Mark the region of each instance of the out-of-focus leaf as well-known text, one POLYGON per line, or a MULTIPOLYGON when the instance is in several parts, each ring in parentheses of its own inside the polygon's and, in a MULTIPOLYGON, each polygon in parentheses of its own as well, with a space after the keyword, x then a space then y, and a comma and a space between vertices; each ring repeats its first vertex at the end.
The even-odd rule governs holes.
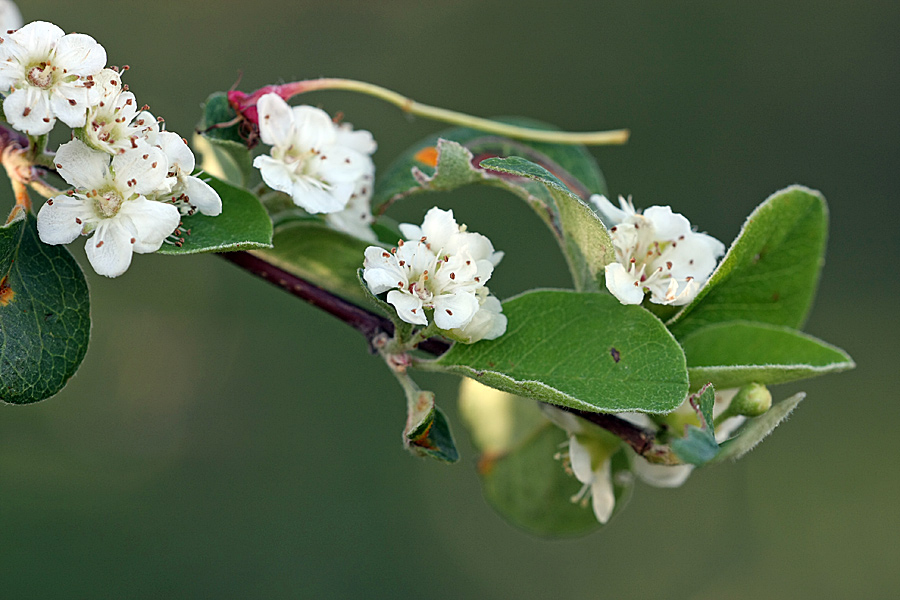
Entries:
POLYGON ((786 419, 805 397, 805 393, 801 392, 772 406, 770 410, 760 416, 753 419, 743 427, 738 436, 722 443, 720 450, 712 462, 716 463, 728 460, 737 460, 755 447, 779 425, 786 419))

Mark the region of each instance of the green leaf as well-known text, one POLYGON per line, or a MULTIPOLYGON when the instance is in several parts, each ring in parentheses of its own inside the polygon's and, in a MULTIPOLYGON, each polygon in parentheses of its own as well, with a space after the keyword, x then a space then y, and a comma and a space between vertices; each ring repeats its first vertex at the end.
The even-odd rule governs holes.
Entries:
POLYGON ((615 253, 609 233, 596 213, 560 181, 544 168, 519 157, 493 158, 482 161, 481 166, 488 169, 537 181, 546 187, 554 201, 559 229, 557 234, 567 260, 578 290, 595 291, 600 289, 599 279, 606 265, 615 260, 615 253))
POLYGON ((823 262, 827 231, 827 205, 820 193, 800 186, 792 186, 771 196, 749 216, 740 234, 731 247, 722 262, 693 302, 676 314, 668 323, 674 334, 680 339, 695 330, 710 324, 739 320, 761 322, 798 328, 803 324, 811 306, 823 262))
POLYGON ((216 92, 208 97, 203 107, 203 116, 199 127, 203 140, 209 143, 209 148, 200 148, 207 157, 211 150, 215 160, 219 165, 220 172, 216 172, 204 162, 204 168, 214 175, 223 178, 236 185, 246 185, 254 176, 251 154, 241 130, 241 126, 237 119, 237 114, 230 105, 225 92, 216 92))
MULTIPOLYGON (((381 175, 376 183, 373 205, 377 212, 396 200, 422 190, 421 183, 423 177, 431 177, 434 173, 440 139, 455 141, 469 151, 475 164, 487 158, 496 157, 520 156, 545 167, 568 187, 587 197, 592 193, 607 193, 605 180, 594 158, 585 147, 520 141, 504 138, 467 128, 454 128, 446 130, 419 142, 404 153, 381 175)), ((556 130, 555 127, 534 120, 517 117, 497 119, 503 122, 542 129, 556 130)))
POLYGON ((412 437, 407 436, 408 447, 417 454, 424 457, 434 458, 443 462, 454 463, 458 461, 459 455, 446 417, 438 407, 433 405, 433 409, 429 414, 429 418, 421 423, 421 427, 412 437))
POLYGON ((23 404, 43 400, 58 392, 78 368, 87 350, 90 331, 90 317, 88 288, 82 271, 67 249, 61 246, 49 246, 39 241, 34 216, 20 211, 12 221, 0 229, 0 402, 23 404))
POLYGON ((741 430, 738 436, 722 443, 719 451, 712 463, 718 463, 727 460, 737 460, 755 447, 789 416, 796 407, 805 397, 805 393, 801 392, 776 404, 764 414, 749 421, 741 430))
POLYGON ((181 247, 165 243, 158 253, 170 255, 176 255, 270 248, 272 244, 272 226, 270 218, 256 196, 246 190, 231 185, 209 176, 204 177, 221 198, 223 207, 221 214, 212 218, 198 213, 182 218, 183 229, 190 230, 190 234, 183 235, 184 242, 181 247))
MULTIPOLYGON (((486 499, 511 524, 541 536, 566 536, 581 535, 601 527, 590 508, 571 502, 583 485, 566 471, 561 461, 554 458, 568 439, 567 433, 546 419, 534 401, 487 388, 467 379, 461 387, 459 401, 460 411, 469 430, 474 444, 481 454, 478 466, 486 499)), ((616 501, 614 516, 626 505, 633 485, 633 477, 628 473, 629 467, 625 453, 620 450, 612 459, 612 476, 616 501)))
POLYGON ((818 339, 787 327, 747 322, 727 322, 700 328, 681 339, 693 388, 711 381, 720 389, 742 386, 752 382, 768 385, 787 382, 850 369, 856 365, 845 352, 818 339))
POLYGON ((367 306, 370 302, 358 279, 357 271, 363 265, 365 248, 372 244, 332 229, 318 221, 293 221, 280 226, 275 232, 272 249, 253 252, 257 256, 278 267, 361 306, 367 306))
POLYGON ((715 402, 715 390, 713 385, 707 385, 699 394, 699 398, 691 397, 692 402, 698 407, 702 427, 687 425, 686 437, 682 438, 674 438, 670 444, 673 451, 683 462, 699 466, 707 463, 714 459, 719 449, 715 436, 713 422, 713 410, 715 402))
POLYGON ((624 306, 610 295, 559 290, 545 290, 526 293, 506 301, 502 308, 509 321, 508 331, 498 339, 469 345, 457 344, 437 360, 421 366, 429 369, 467 376, 494 388, 518 395, 588 411, 665 413, 673 410, 683 402, 688 390, 688 378, 682 349, 659 320, 638 306, 624 306))

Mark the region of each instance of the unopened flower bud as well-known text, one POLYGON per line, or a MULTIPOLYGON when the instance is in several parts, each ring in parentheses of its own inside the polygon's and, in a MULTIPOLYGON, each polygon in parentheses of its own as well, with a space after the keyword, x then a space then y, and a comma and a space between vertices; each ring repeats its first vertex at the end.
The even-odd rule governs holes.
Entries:
POLYGON ((770 409, 772 404, 772 396, 766 386, 756 383, 751 383, 741 388, 733 399, 728 412, 734 415, 740 415, 748 417, 756 417, 762 415, 770 409))

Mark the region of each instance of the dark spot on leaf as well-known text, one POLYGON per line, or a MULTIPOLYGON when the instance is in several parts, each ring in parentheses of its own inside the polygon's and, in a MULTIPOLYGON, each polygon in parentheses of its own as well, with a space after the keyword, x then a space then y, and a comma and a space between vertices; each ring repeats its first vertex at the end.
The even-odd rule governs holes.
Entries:
POLYGON ((774 292, 772 296, 772 301, 775 302, 779 301, 780 297, 780 295, 778 292, 774 292))
POLYGON ((612 347, 610 350, 610 353, 614 361, 617 363, 620 361, 620 353, 616 348, 612 347))
POLYGON ((15 297, 15 293, 9 285, 8 283, 8 279, 5 275, 1 281, 0 279, 0 306, 6 306, 12 302, 15 297))

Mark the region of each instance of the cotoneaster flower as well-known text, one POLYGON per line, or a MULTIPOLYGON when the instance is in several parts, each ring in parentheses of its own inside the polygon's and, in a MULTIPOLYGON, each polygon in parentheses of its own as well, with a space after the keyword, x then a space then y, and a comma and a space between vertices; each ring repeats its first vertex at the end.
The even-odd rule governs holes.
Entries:
POLYGON ((55 157, 57 171, 75 190, 47 201, 37 214, 37 225, 39 236, 43 242, 51 245, 69 243, 81 235, 93 235, 87 241, 85 249, 89 261, 98 274, 113 277, 123 274, 130 264, 133 252, 144 253, 158 251, 164 240, 179 226, 180 214, 175 206, 146 198, 158 192, 166 178, 166 158, 159 148, 149 146, 112 156, 92 149, 79 140, 73 140, 61 146, 55 157))
POLYGON ((622 304, 640 304, 648 292, 652 303, 672 305, 686 305, 692 300, 714 269, 718 258, 724 254, 725 248, 721 242, 707 234, 694 232, 688 219, 665 206, 653 206, 641 212, 635 210, 630 201, 620 197, 620 208, 614 207, 605 196, 593 195, 590 200, 613 225, 610 230, 617 261, 605 266, 606 287, 622 304))
POLYGON ((489 294, 486 284, 503 253, 495 252, 488 238, 479 234, 468 232, 456 223, 451 211, 431 208, 421 226, 404 224, 399 227, 407 238, 390 251, 373 245, 366 249, 363 277, 373 294, 387 293, 386 300, 395 307, 401 320, 412 324, 428 326, 430 314, 435 325, 455 339, 469 343, 483 339, 494 339, 505 333, 506 323, 499 301, 489 294))
POLYGON ((158 122, 151 113, 144 109, 139 109, 134 94, 127 90, 121 80, 121 73, 111 69, 104 69, 92 79, 99 96, 97 103, 89 107, 85 125, 78 136, 89 145, 96 149, 112 154, 122 153, 128 150, 137 149, 140 144, 147 143, 156 138, 159 130, 158 122))
POLYGON ((270 154, 256 157, 253 165, 259 169, 265 183, 272 188, 290 195, 296 205, 313 214, 339 212, 347 206, 361 179, 374 171, 370 155, 376 148, 370 132, 350 130, 336 125, 324 111, 310 106, 290 107, 277 93, 263 95, 257 103, 260 135, 263 142, 272 146, 270 154))
POLYGON ((83 34, 65 34, 57 25, 37 20, 4 37, 0 47, 0 90, 12 91, 4 100, 3 108, 7 121, 16 129, 30 135, 42 135, 52 130, 57 118, 73 128, 84 126, 88 107, 97 101, 99 94, 92 79, 105 67, 107 57, 104 48, 91 37, 83 34))

